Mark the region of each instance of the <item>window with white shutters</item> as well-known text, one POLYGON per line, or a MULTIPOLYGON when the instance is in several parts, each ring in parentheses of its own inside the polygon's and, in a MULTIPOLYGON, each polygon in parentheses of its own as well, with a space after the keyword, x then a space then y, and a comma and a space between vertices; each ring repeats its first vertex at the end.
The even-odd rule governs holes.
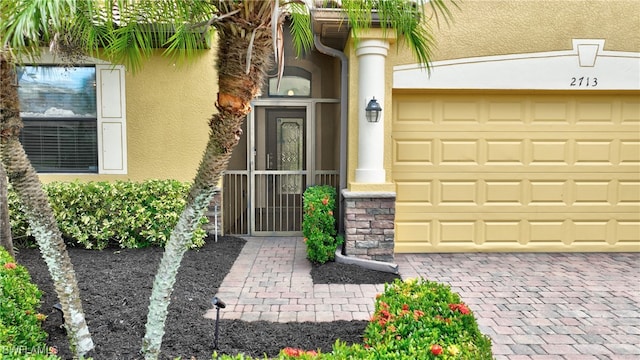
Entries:
POLYGON ((21 113, 24 123, 21 139, 26 152, 36 170, 42 173, 80 173, 125 174, 127 170, 126 165, 126 130, 124 92, 124 68, 120 66, 106 65, 92 65, 69 67, 51 65, 22 66, 18 70, 19 93, 21 113))

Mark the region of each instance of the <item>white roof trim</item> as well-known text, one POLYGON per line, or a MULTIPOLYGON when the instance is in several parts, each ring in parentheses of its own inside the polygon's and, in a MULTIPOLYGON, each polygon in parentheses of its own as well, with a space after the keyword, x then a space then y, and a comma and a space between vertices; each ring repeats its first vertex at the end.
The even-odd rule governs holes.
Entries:
POLYGON ((78 65, 111 65, 111 63, 107 61, 101 59, 85 56, 81 59, 71 64, 65 61, 58 56, 57 56, 48 49, 46 48, 41 48, 41 53, 33 61, 25 56, 21 59, 23 63, 28 64, 34 63, 40 65, 71 65, 69 66, 78 65))
POLYGON ((604 39, 573 39, 573 50, 479 57, 433 62, 430 78, 425 68, 418 64, 395 66, 393 73, 393 89, 502 89, 561 90, 640 90, 640 52, 604 51, 604 39))

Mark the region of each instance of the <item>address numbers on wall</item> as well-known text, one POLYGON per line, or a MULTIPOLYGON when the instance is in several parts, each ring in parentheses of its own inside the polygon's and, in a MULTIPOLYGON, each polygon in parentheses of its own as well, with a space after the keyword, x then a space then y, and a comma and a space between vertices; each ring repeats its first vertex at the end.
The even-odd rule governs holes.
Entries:
POLYGON ((570 82, 570 86, 573 87, 597 87, 598 85, 598 78, 596 77, 572 77, 570 82))

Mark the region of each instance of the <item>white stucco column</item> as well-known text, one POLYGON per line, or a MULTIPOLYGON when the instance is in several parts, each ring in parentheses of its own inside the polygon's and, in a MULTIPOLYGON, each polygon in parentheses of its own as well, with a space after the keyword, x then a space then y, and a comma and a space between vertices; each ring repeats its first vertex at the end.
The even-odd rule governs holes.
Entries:
POLYGON ((384 158, 384 121, 385 87, 385 62, 389 47, 388 41, 377 39, 362 39, 355 51, 359 61, 358 84, 358 127, 359 131, 358 142, 358 163, 355 173, 355 181, 361 183, 385 183, 384 158), (374 97, 383 108, 379 122, 371 123, 367 121, 365 110, 368 102, 374 97))

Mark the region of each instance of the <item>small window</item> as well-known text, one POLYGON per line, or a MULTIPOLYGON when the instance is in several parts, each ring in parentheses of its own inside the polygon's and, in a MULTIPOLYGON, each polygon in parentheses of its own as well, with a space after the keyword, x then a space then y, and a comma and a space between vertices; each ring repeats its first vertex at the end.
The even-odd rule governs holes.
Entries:
POLYGON ((280 85, 278 88, 278 81, 277 77, 269 78, 268 93, 270 97, 311 97, 311 73, 303 69, 296 67, 286 67, 283 75, 280 81, 280 85))
POLYGON ((24 123, 21 139, 24 148, 34 168, 40 172, 98 173, 98 148, 96 98, 96 68, 92 66, 86 67, 26 66, 18 69, 19 94, 21 113, 24 123))

